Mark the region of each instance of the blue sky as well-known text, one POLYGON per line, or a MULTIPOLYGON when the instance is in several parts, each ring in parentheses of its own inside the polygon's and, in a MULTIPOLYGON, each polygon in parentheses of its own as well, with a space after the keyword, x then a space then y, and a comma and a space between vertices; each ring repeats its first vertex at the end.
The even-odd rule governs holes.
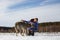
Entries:
POLYGON ((55 4, 60 3, 60 0, 26 0, 25 2, 21 3, 19 2, 12 5, 7 8, 14 10, 20 9, 18 10, 23 9, 30 8, 39 6, 43 6, 55 4))
POLYGON ((41 23, 42 22, 51 22, 60 21, 60 0, 0 0, 0 25, 3 26, 14 26, 15 22, 20 21, 22 19, 28 20, 32 18, 36 18, 35 17, 39 18, 39 22, 41 23))

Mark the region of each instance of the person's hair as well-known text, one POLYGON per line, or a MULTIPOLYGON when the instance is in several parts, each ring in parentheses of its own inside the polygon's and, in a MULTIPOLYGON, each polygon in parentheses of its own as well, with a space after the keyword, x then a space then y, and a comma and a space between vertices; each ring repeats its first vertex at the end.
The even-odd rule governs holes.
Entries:
POLYGON ((29 20, 32 22, 34 22, 34 19, 29 20))
POLYGON ((38 18, 34 18, 37 20, 38 22, 38 18))

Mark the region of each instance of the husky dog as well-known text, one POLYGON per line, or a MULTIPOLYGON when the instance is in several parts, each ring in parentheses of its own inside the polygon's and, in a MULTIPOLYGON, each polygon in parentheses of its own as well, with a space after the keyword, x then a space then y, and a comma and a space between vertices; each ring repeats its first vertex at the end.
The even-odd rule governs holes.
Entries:
POLYGON ((28 24, 24 22, 16 22, 15 24, 15 28, 16 34, 16 36, 18 32, 19 33, 23 36, 25 35, 23 34, 27 34, 27 26, 28 24))

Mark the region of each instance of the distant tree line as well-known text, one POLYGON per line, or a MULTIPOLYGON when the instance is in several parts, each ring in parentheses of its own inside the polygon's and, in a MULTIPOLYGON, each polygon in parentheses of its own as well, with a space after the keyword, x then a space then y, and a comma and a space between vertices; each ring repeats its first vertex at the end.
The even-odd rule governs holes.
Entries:
MULTIPOLYGON (((60 32, 60 22, 47 22, 43 23, 39 23, 38 26, 39 24, 38 31, 39 32, 60 32)), ((4 33, 8 32, 9 33, 14 33, 15 32, 15 28, 14 30, 15 27, 8 27, 0 26, 0 32, 4 33)))

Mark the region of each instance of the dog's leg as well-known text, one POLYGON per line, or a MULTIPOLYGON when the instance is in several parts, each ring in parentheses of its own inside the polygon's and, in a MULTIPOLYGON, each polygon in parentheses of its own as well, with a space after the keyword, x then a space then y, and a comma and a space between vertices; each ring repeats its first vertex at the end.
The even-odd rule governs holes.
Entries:
POLYGON ((24 36, 24 31, 25 31, 23 27, 22 28, 22 36, 24 36))
POLYGON ((16 25, 16 29, 15 27, 16 33, 16 37, 17 35, 19 31, 18 32, 19 28, 19 25, 16 25))
POLYGON ((22 35, 22 30, 20 26, 19 31, 20 35, 22 35))
POLYGON ((27 29, 25 29, 25 35, 27 35, 27 29))
POLYGON ((17 28, 15 28, 16 35, 17 37, 18 30, 17 32, 17 28))
POLYGON ((27 27, 26 32, 27 36, 29 33, 29 29, 27 27))

